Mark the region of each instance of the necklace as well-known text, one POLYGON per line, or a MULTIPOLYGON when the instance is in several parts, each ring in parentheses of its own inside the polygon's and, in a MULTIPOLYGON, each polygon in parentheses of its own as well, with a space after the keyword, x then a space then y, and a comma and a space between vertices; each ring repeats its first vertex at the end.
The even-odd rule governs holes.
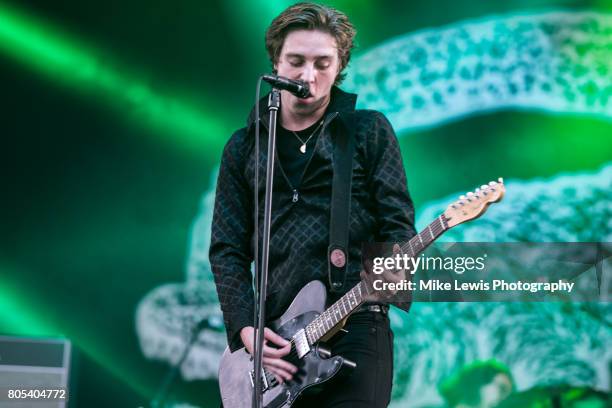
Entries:
POLYGON ((316 133, 323 123, 323 119, 311 134, 305 141, 300 138, 295 131, 291 131, 299 141, 300 141, 301 145, 299 149, 302 154, 306 154, 306 146, 308 142, 314 135, 316 133))

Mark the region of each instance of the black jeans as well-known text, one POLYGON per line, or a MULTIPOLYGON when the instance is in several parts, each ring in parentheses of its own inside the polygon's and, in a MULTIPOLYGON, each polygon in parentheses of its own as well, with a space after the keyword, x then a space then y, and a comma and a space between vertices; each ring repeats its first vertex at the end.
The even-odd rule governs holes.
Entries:
POLYGON ((350 316, 345 327, 348 333, 343 334, 339 333, 328 343, 334 355, 340 355, 351 360, 358 365, 346 376, 332 382, 320 393, 314 396, 302 396, 293 407, 340 408, 357 407, 378 408, 387 407, 390 401, 392 385, 393 369, 393 336, 388 317, 380 313, 374 312, 361 312, 350 316))

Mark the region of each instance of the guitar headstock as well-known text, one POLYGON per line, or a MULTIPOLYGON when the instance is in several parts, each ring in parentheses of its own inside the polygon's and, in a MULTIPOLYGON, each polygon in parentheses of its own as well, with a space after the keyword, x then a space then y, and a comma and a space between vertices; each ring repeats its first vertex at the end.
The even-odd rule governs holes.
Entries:
POLYGON ((490 204, 501 200, 505 192, 505 187, 503 183, 503 179, 499 177, 498 182, 492 181, 487 185, 483 185, 473 192, 469 192, 465 195, 460 196, 460 199, 449 205, 444 213, 449 228, 470 220, 477 218, 484 213, 490 204))

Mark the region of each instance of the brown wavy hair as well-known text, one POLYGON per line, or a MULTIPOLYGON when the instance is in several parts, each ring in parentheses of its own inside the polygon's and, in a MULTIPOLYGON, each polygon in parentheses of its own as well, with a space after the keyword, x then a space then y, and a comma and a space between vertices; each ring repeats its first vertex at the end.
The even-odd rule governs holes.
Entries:
POLYGON ((349 63, 351 51, 354 46, 353 42, 356 32, 352 24, 345 14, 331 7, 314 3, 302 2, 289 7, 274 19, 266 31, 265 42, 268 55, 273 66, 277 63, 286 37, 290 31, 300 29, 317 30, 328 33, 335 38, 340 64, 340 69, 335 81, 335 85, 339 85, 346 75, 343 71, 349 63))

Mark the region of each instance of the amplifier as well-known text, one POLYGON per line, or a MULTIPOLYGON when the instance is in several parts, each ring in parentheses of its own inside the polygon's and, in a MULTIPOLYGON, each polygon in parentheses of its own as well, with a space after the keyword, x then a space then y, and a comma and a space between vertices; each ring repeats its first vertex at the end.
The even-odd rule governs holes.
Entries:
POLYGON ((68 404, 68 385, 71 354, 71 344, 69 340, 63 339, 33 338, 6 336, 0 336, 0 408, 19 408, 23 407, 50 408, 65 408, 68 404))

